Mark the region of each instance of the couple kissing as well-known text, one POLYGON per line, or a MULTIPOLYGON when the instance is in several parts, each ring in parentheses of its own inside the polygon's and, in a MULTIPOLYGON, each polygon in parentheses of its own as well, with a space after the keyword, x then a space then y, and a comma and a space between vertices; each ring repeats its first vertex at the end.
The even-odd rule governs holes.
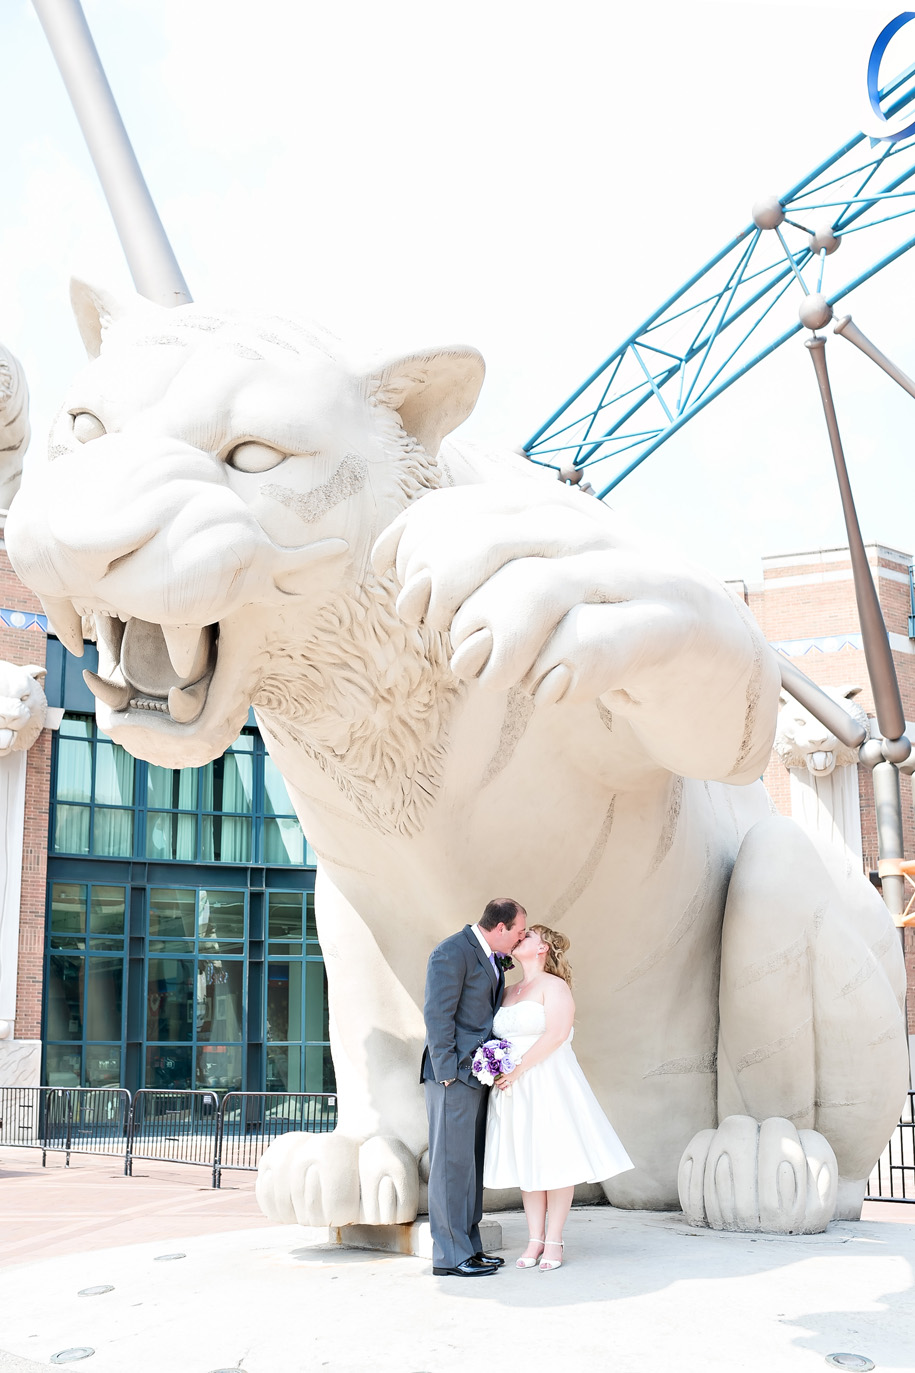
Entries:
POLYGON ((520 1188, 530 1241, 514 1266, 549 1271, 562 1266, 563 1229, 577 1183, 602 1181, 634 1166, 587 1083, 571 1045, 575 1010, 566 936, 539 924, 528 925, 526 910, 512 897, 489 901, 478 921, 438 944, 428 961, 424 1006, 426 1037, 421 1069, 429 1126, 429 1217, 433 1243, 433 1275, 469 1277, 495 1275, 505 1260, 482 1252, 479 1229, 484 1188, 520 1188), (520 968, 521 978, 506 989, 504 965, 520 968))

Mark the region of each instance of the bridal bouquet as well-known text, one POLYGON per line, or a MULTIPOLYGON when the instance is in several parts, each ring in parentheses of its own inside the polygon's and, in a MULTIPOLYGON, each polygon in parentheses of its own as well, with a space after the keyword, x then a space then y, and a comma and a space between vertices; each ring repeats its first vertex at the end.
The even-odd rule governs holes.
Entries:
POLYGON ((493 1039, 482 1044, 476 1051, 472 1064, 472 1073, 483 1085, 491 1086, 500 1074, 511 1072, 515 1066, 511 1041, 493 1039))

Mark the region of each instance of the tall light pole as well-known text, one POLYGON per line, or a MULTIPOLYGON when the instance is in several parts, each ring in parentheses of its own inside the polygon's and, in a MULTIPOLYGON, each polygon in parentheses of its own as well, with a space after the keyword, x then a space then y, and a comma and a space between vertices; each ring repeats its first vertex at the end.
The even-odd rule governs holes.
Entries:
POLYGON ((90 152, 105 195, 138 293, 162 306, 176 306, 189 303, 192 299, 142 174, 101 63, 79 0, 32 0, 62 76, 90 152))

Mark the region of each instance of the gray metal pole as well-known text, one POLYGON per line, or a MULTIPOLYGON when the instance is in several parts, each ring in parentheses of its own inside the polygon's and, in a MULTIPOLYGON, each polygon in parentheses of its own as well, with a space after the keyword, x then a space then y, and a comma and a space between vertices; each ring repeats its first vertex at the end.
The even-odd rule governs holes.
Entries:
POLYGON ((799 669, 781 654, 776 654, 783 687, 821 723, 827 727, 846 747, 858 749, 868 736, 866 727, 855 719, 799 669))
POLYGON ((861 351, 879 366, 909 394, 915 397, 915 383, 868 339, 854 323, 851 316, 847 314, 835 323, 833 332, 851 342, 861 351))
POLYGON ((147 187, 118 110, 82 10, 79 0, 32 0, 42 24, 80 124, 114 220, 137 292, 155 302, 168 307, 190 303, 191 297, 147 187))
POLYGON ((885 761, 876 765, 873 770, 873 779, 879 855, 878 870, 881 880, 884 900, 890 913, 895 917, 901 916, 905 906, 905 878, 900 874, 893 874, 883 869, 884 860, 889 860, 887 867, 904 857, 900 790, 898 770, 893 763, 885 761))
MULTIPOLYGON (((847 471, 825 359, 825 338, 817 335, 805 342, 812 358, 825 414, 845 518, 862 639, 873 694, 878 725, 892 752, 892 744, 904 735, 905 719, 886 629, 863 543, 847 471)), ((902 746, 892 761, 901 762, 909 755, 909 747, 902 746)))

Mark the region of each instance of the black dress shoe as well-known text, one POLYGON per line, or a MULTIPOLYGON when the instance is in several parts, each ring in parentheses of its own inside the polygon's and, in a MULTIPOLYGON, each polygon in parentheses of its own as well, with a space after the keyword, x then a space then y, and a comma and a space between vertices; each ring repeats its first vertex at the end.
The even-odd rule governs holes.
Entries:
POLYGON ((478 1260, 489 1264, 496 1267, 500 1267, 504 1265, 505 1260, 498 1256, 486 1254, 479 1250, 474 1257, 478 1260))
POLYGON ((455 1267, 439 1267, 433 1266, 433 1276, 446 1276, 450 1275, 465 1277, 489 1275, 494 1274, 497 1270, 497 1265, 487 1262, 481 1262, 477 1256, 472 1256, 455 1267))

